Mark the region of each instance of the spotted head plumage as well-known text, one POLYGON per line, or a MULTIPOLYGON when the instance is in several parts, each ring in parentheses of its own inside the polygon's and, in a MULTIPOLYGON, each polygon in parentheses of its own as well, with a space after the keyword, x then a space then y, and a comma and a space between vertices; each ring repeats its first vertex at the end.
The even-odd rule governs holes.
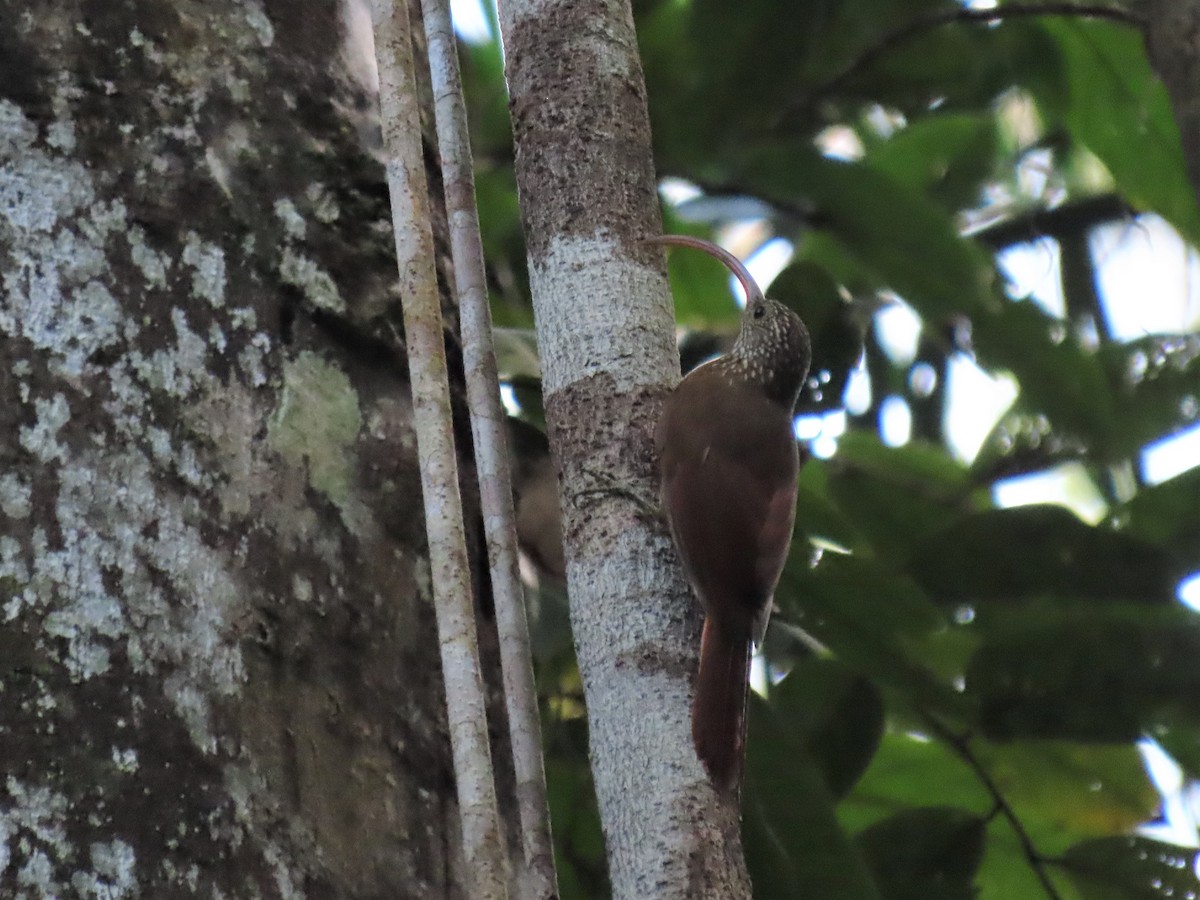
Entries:
POLYGON ((746 298, 738 337, 730 351, 712 364, 732 376, 759 385, 768 397, 791 410, 795 405, 811 364, 811 345, 808 332, 801 318, 791 309, 777 301, 766 298, 741 260, 723 248, 703 239, 682 235, 664 235, 644 242, 691 247, 711 255, 726 265, 742 285, 746 298))

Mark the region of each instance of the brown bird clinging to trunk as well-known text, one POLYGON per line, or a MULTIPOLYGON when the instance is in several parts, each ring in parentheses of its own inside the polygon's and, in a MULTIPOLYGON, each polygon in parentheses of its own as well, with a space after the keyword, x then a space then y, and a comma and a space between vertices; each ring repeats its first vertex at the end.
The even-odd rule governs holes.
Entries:
POLYGON ((743 264, 726 250, 698 238, 672 235, 647 241, 698 248, 722 261, 740 281, 747 297, 737 339, 730 352, 691 371, 666 400, 655 435, 661 470, 661 499, 684 571, 706 613, 692 715, 692 732, 696 751, 718 789, 740 791, 745 746, 747 691, 752 646, 762 640, 792 536, 799 458, 793 423, 794 408, 812 360, 809 334, 798 315, 778 302, 766 299, 743 264))

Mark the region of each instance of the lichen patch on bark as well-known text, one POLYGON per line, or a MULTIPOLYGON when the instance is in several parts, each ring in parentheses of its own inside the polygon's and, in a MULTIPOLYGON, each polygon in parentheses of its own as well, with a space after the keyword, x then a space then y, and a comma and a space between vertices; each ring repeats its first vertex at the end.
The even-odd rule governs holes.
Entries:
POLYGON ((395 310, 395 269, 385 231, 381 167, 363 147, 354 112, 367 106, 341 80, 337 4, 97 2, 41 4, 36 15, 14 0, 0 0, 0 84, 0 437, 0 778, 0 896, 446 896, 453 882, 452 789, 432 617, 419 582, 422 547, 417 461, 409 433, 411 402, 386 316, 395 310))
POLYGON ((297 465, 307 465, 311 484, 338 505, 346 501, 354 463, 346 456, 358 436, 363 423, 356 393, 344 372, 312 352, 306 351, 284 364, 282 396, 269 430, 269 439, 277 451, 297 465))

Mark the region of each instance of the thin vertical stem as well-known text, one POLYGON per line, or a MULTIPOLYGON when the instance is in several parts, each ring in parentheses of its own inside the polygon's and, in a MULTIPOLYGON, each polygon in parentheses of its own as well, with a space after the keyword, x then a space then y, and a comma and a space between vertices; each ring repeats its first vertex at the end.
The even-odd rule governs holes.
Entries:
POLYGON ((497 622, 503 679, 512 747, 524 858, 519 886, 521 897, 537 900, 558 895, 547 803, 538 706, 523 593, 519 578, 514 513, 504 411, 501 404, 475 192, 468 124, 458 59, 448 0, 421 0, 435 105, 435 117, 449 224, 452 256, 461 314, 464 366, 497 622))
POLYGON ((380 79, 380 105, 414 407, 413 417, 419 452, 433 587, 469 891, 471 898, 507 898, 507 882, 490 752, 452 426, 450 400, 421 135, 407 0, 377 0, 374 10, 376 53, 380 79))

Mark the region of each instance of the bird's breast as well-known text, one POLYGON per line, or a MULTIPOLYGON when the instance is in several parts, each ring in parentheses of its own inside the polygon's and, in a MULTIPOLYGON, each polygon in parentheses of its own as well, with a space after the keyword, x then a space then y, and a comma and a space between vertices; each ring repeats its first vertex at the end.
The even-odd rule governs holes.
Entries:
POLYGON ((658 431, 661 459, 662 499, 686 574, 709 614, 718 617, 726 627, 753 634, 778 580, 790 541, 794 514, 798 456, 790 412, 756 392, 730 382, 720 374, 698 370, 682 382, 665 404, 658 431))

